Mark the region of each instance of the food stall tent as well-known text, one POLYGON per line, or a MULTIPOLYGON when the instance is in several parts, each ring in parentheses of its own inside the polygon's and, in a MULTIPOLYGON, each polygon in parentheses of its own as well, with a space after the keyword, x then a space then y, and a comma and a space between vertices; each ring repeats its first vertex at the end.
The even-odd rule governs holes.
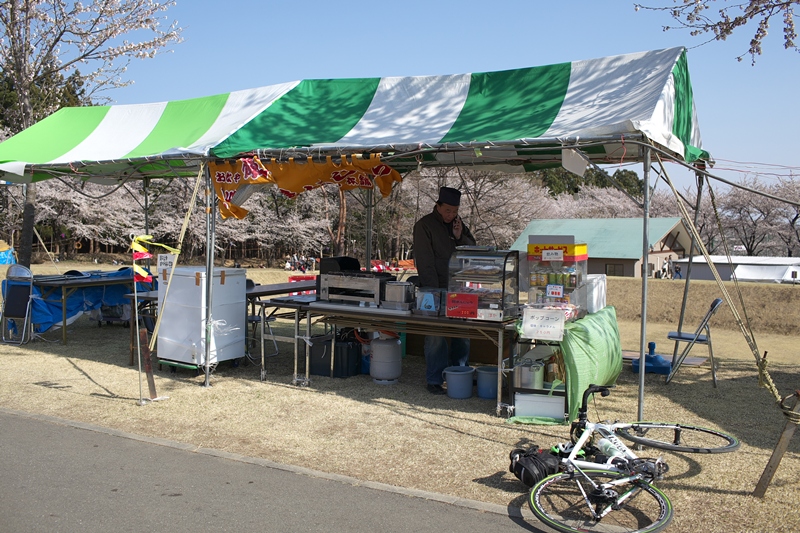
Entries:
MULTIPOLYGON (((24 184, 59 176, 111 184, 130 179, 195 177, 203 170, 208 192, 213 188, 209 164, 225 161, 246 162, 253 159, 278 164, 302 163, 327 164, 371 160, 398 173, 434 166, 472 166, 511 172, 522 172, 561 165, 564 155, 600 164, 643 163, 644 183, 649 184, 651 154, 686 165, 711 159, 702 148, 685 48, 673 48, 494 72, 409 77, 303 80, 194 99, 145 104, 64 108, 0 144, 0 179, 24 184)), ((266 173, 261 184, 239 186, 222 200, 239 206, 253 186, 276 186, 291 193, 297 177, 266 173)), ((207 193, 208 251, 214 249, 215 208, 207 193)), ((644 256, 647 252, 648 185, 644 189, 644 256)), ((646 276, 643 281, 642 331, 646 321, 646 276)), ((317 186, 318 178, 314 175, 300 190, 317 186)), ((207 271, 212 272, 210 253, 207 271)), ((646 351, 642 340, 641 358, 646 351)))

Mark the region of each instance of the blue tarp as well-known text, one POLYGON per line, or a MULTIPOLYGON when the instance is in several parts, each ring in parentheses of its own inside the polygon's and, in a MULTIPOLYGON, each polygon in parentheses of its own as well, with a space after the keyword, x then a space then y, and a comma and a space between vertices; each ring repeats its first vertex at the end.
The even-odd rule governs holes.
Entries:
MULTIPOLYGON (((131 286, 120 284, 101 286, 93 286, 74 290, 67 298, 67 324, 71 322, 83 313, 109 306, 125 305, 132 303, 123 296, 131 292, 131 286)), ((38 287, 34 278, 34 283, 32 301, 32 320, 36 333, 42 333, 57 325, 60 326, 62 321, 62 287, 38 287)), ((132 267, 112 272, 97 271, 84 273, 92 279, 105 279, 124 278, 133 279, 132 267)), ((5 298, 7 284, 20 284, 25 282, 10 280, 2 280, 2 291, 5 298)), ((137 291, 146 291, 153 290, 149 283, 137 283, 137 291)), ((63 279, 63 276, 48 276, 49 279, 63 279)))
POLYGON ((0 252, 0 264, 6 265, 7 264, 16 264, 16 259, 14 255, 14 251, 13 247, 12 247, 4 251, 0 252))

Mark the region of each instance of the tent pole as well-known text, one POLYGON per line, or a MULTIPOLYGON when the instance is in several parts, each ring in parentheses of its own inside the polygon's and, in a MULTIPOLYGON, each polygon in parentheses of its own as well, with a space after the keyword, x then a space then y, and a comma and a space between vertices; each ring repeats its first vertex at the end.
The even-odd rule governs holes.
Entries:
MULTIPOLYGON (((142 182, 143 187, 144 205, 144 234, 149 236, 149 200, 148 189, 150 178, 145 178, 142 182)), ((151 267, 151 263, 150 259, 146 259, 145 262, 147 270, 150 271, 151 267)))
POLYGON ((373 198, 374 188, 368 188, 366 191, 366 204, 367 208, 366 217, 366 223, 367 227, 366 232, 366 243, 365 250, 366 270, 367 272, 371 272, 372 243, 373 225, 373 198))
POLYGON ((205 193, 206 213, 206 235, 207 239, 206 250, 206 298, 205 321, 205 374, 204 387, 210 387, 210 365, 212 330, 212 299, 214 271, 214 245, 215 223, 215 197, 213 191, 210 174, 209 166, 205 164, 205 177, 206 189, 205 193))
POLYGON ((142 182, 143 187, 144 205, 144 232, 147 236, 149 233, 149 212, 148 214, 149 206, 148 189, 150 178, 144 178, 142 182))
MULTIPOLYGON (((685 315, 686 305, 687 305, 693 258, 696 242, 694 232, 690 232, 692 237, 689 252, 689 259, 687 264, 682 303, 677 327, 677 331, 681 333, 685 315)), ((703 173, 697 172, 695 174, 697 182, 697 194, 694 218, 693 222, 696 229, 698 224, 702 193, 704 181, 703 173)), ((679 342, 675 340, 673 351, 672 363, 676 362, 679 342)))
POLYGON ((646 363, 645 358, 645 349, 647 340, 646 333, 647 301, 648 286, 649 244, 649 216, 650 200, 649 189, 651 154, 649 147, 643 147, 643 153, 644 157, 643 166, 643 257, 641 268, 642 284, 641 318, 640 340, 638 405, 637 420, 644 420, 644 391, 646 363))

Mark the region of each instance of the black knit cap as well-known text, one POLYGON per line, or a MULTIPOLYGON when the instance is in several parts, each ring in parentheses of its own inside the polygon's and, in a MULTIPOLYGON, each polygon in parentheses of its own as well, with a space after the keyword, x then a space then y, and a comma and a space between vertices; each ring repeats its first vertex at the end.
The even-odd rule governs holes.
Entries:
POLYGON ((459 206, 460 202, 461 192, 456 189, 448 187, 441 187, 439 193, 439 197, 436 203, 442 203, 447 204, 453 206, 459 206))

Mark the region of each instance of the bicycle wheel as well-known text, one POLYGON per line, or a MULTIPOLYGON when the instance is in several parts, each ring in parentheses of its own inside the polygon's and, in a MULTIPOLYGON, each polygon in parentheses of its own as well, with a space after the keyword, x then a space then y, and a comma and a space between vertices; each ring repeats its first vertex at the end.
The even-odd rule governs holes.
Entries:
POLYGON ((617 428, 614 432, 623 438, 632 442, 653 448, 692 453, 721 453, 734 451, 741 445, 737 438, 717 430, 671 423, 647 422, 636 422, 628 426, 617 428))
POLYGON ((613 486, 607 486, 601 491, 594 487, 625 477, 621 474, 599 470, 585 470, 581 472, 555 474, 544 479, 533 487, 529 496, 529 504, 535 516, 550 527, 562 532, 633 533, 638 532, 643 533, 660 531, 667 527, 673 517, 673 508, 666 495, 654 486, 641 481, 628 482, 613 486), (602 516, 599 520, 593 515, 592 510, 602 516))

